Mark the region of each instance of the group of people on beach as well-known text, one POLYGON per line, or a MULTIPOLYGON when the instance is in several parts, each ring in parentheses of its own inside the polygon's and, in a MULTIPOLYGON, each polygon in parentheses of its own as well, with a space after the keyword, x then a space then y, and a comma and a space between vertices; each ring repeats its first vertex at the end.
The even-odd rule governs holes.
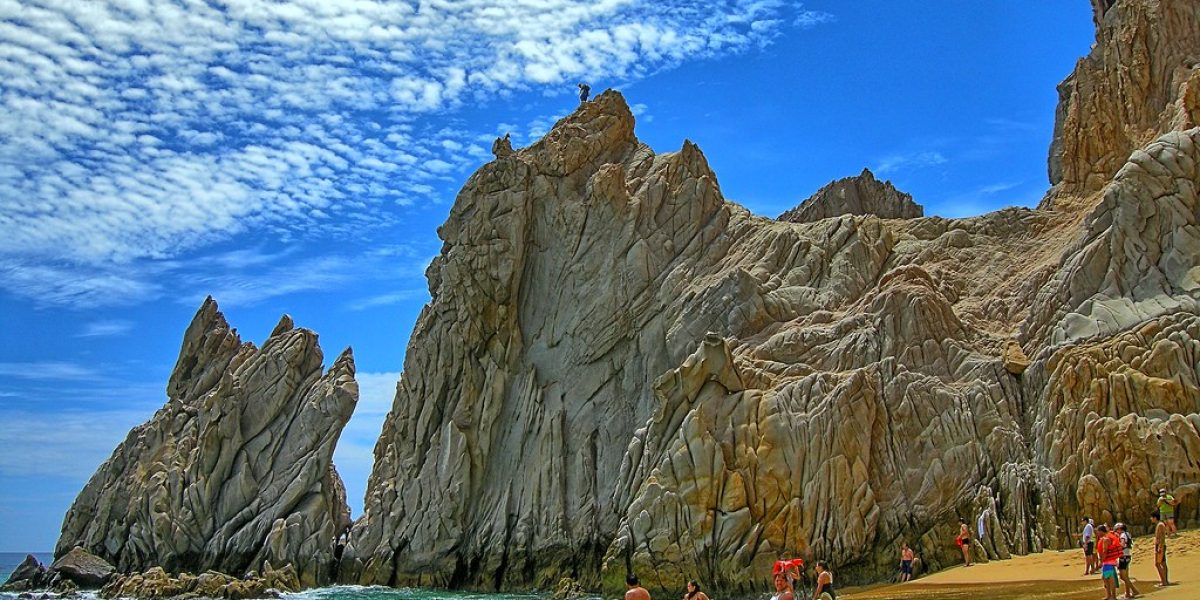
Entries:
MULTIPOLYGON (((1085 558, 1085 576, 1100 573, 1105 587, 1105 600, 1116 600, 1116 594, 1121 584, 1125 585, 1124 599, 1136 598, 1140 593, 1127 572, 1132 558, 1133 537, 1124 523, 1118 522, 1110 528, 1105 522, 1097 526, 1089 517, 1083 517, 1080 539, 1085 558)), ((1156 587, 1169 586, 1167 559, 1167 538, 1177 533, 1175 511, 1179 501, 1165 489, 1160 489, 1155 509, 1149 517, 1153 528, 1154 550, 1154 563, 1160 580, 1156 587)))
MULTIPOLYGON (((795 584, 800 578, 804 562, 800 559, 776 561, 773 567, 773 577, 775 593, 770 600, 797 600, 795 594, 795 584)), ((833 582, 833 575, 825 561, 816 561, 815 566, 816 582, 812 600, 837 600, 833 582)), ((629 574, 626 579, 627 589, 624 600, 651 600, 649 592, 641 586, 637 575, 629 574)), ((699 583, 695 580, 689 580, 682 600, 709 600, 708 596, 701 590, 699 583)))

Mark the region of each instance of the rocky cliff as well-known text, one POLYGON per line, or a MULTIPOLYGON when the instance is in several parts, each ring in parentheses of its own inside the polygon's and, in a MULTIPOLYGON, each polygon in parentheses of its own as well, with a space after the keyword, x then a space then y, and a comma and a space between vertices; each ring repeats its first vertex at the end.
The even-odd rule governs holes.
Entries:
POLYGON ((864 169, 859 175, 836 180, 823 187, 796 207, 780 215, 777 220, 799 223, 811 222, 842 215, 873 215, 887 219, 905 219, 923 217, 923 207, 913 201, 911 195, 898 191, 890 181, 878 181, 870 170, 864 169))
POLYGON ((379 442, 362 518, 355 525, 338 575, 344 582, 545 589, 564 575, 613 589, 633 570, 652 588, 675 590, 689 576, 726 591, 765 589, 773 560, 792 555, 828 559, 847 581, 891 573, 897 543, 913 543, 931 568, 957 562, 956 524, 988 510, 991 533, 977 550, 993 557, 1067 545, 1081 514, 1145 523, 1156 488, 1171 487, 1182 500, 1185 521, 1200 517, 1200 283, 1200 133, 1186 113, 1196 70, 1185 58, 1200 55, 1200 5, 1185 0, 1128 0, 1097 5, 1098 45, 1065 84, 1051 159, 1054 190, 1039 210, 1012 208, 970 219, 881 219, 876 209, 791 222, 759 218, 725 198, 699 147, 685 141, 680 151, 658 155, 634 137, 632 116, 621 95, 607 91, 558 123, 542 141, 483 166, 467 182, 439 233, 446 244, 427 272, 431 293, 408 346, 403 379, 379 442), (1159 118, 1177 104, 1185 117, 1159 118))
POLYGON ((1200 63, 1196 40, 1200 25, 1195 3, 1184 0, 1092 0, 1097 39, 1088 56, 1080 59, 1073 73, 1057 87, 1060 98, 1049 158, 1049 173, 1053 194, 1085 195, 1100 190, 1110 181, 1132 153, 1167 130, 1183 130, 1200 125, 1200 63))
POLYGON ((77 545, 107 560, 124 572, 148 570, 153 567, 196 573, 210 569, 235 574, 292 564, 305 586, 329 582, 334 570, 334 541, 350 524, 343 486, 332 463, 333 448, 358 399, 353 359, 348 348, 322 375, 323 355, 314 332, 293 327, 290 317, 284 316, 261 348, 243 343, 209 297, 186 330, 179 359, 167 385, 168 401, 150 421, 134 429, 92 477, 66 515, 55 553, 59 557, 77 545))

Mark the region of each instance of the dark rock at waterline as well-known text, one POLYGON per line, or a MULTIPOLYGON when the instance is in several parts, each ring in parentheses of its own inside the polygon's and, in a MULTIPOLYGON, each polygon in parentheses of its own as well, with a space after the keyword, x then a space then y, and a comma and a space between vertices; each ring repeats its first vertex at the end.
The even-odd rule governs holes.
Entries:
POLYGON ((46 567, 39 562, 31 553, 24 560, 12 573, 6 582, 0 587, 0 591, 26 591, 44 585, 48 580, 46 567))
POLYGON ((81 588, 100 588, 115 572, 115 568, 105 560, 77 546, 54 562, 48 570, 51 575, 57 575, 66 580, 73 582, 81 588))

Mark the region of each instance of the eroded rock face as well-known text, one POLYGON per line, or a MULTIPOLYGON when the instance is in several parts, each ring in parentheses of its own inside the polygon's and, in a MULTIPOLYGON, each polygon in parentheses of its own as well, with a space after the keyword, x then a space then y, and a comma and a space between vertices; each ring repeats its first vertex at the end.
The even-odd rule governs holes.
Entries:
POLYGON ((890 181, 878 181, 868 169, 864 169, 858 176, 844 178, 829 183, 796 207, 780 215, 777 220, 800 223, 812 222, 826 218, 844 215, 873 215, 886 219, 901 219, 918 218, 924 215, 923 207, 913 201, 911 195, 898 191, 890 181))
MULTIPOLYGON (((983 511, 989 535, 975 551, 994 557, 1069 545, 1081 513, 1142 525, 1155 488, 1168 487, 1183 499, 1183 519, 1198 518, 1195 464, 1199 464, 1200 247, 1197 243, 1200 128, 1138 138, 1098 187, 1081 186, 1050 208, 1004 210, 970 219, 894 218, 847 214, 790 222, 759 218, 725 199, 701 151, 687 141, 677 153, 655 154, 633 136, 633 119, 621 96, 608 91, 563 120, 541 142, 483 166, 466 184, 440 233, 446 245, 427 271, 432 295, 409 343, 403 380, 378 445, 362 518, 354 527, 339 574, 348 583, 546 589, 567 575, 589 588, 619 589, 630 570, 652 589, 667 591, 693 576, 726 593, 766 589, 772 561, 791 556, 829 560, 845 583, 890 575, 899 542, 915 545, 927 569, 956 564, 961 558, 952 542, 960 517, 972 525, 983 511)), ((1101 31, 1136 31, 1150 19, 1195 20, 1200 4, 1130 0, 1104 9, 1101 31)), ((1086 139, 1092 120, 1059 120, 1059 138, 1086 139)), ((1061 143, 1062 160, 1093 164, 1092 146, 1061 143)), ((1101 49, 1114 70, 1139 55, 1101 49)), ((1135 129, 1146 125, 1120 110, 1112 118, 1135 129)))
POLYGON ((1200 35, 1200 16, 1191 0, 1092 0, 1097 31, 1092 53, 1079 61, 1073 73, 1059 85, 1059 102, 1049 160, 1049 176, 1054 189, 1048 201, 1060 194, 1082 195, 1100 190, 1124 164, 1131 153, 1167 131, 1188 129, 1200 125, 1200 35))
POLYGON ((210 297, 197 312, 184 337, 181 353, 167 388, 168 402, 150 421, 134 429, 88 482, 66 516, 55 553, 59 557, 77 545, 113 563, 122 573, 160 567, 170 572, 215 570, 237 574, 271 565, 293 565, 305 587, 329 582, 334 568, 334 539, 350 525, 344 489, 331 461, 334 445, 357 400, 353 358, 348 348, 322 375, 323 356, 313 331, 295 328, 285 315, 261 349, 239 340, 210 297))

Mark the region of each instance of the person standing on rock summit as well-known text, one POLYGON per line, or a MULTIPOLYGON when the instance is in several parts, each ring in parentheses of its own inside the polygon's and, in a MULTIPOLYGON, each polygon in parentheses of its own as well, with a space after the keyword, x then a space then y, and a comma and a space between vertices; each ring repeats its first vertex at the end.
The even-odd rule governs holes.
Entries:
POLYGON ((587 102, 589 97, 590 91, 590 86, 586 83, 577 83, 577 87, 579 90, 579 98, 581 103, 587 102))
POLYGON ((638 577, 633 574, 627 575, 627 591, 625 594, 625 600, 651 600, 651 597, 647 590, 641 586, 638 577))

